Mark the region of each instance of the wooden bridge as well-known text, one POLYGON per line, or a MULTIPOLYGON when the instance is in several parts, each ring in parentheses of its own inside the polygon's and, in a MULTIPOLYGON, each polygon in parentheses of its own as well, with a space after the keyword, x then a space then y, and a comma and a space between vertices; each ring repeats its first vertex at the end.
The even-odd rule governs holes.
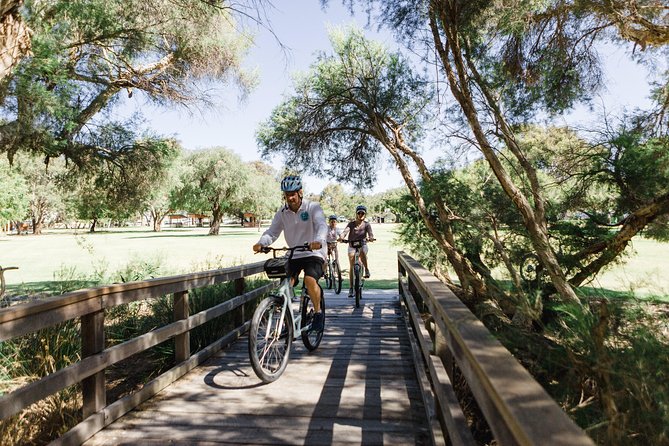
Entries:
POLYGON ((309 354, 299 341, 295 342, 286 373, 275 383, 263 385, 250 368, 245 337, 251 316, 245 308, 265 294, 272 284, 244 293, 244 278, 262 272, 262 263, 206 272, 84 290, 0 310, 0 341, 11 339, 69 319, 81 319, 82 360, 0 397, 0 415, 3 421, 38 401, 69 386, 81 384, 83 421, 51 444, 76 445, 166 444, 181 445, 260 444, 477 444, 452 383, 454 375, 464 380, 498 445, 590 445, 594 444, 566 415, 521 366, 450 291, 411 257, 398 253, 398 290, 365 291, 362 308, 356 309, 348 298, 327 294, 326 333, 319 349, 309 354), (174 322, 116 346, 104 348, 104 310, 123 303, 165 295, 174 295, 174 322), (175 366, 131 395, 106 404, 105 368, 171 338, 175 344, 175 366), (188 314, 188 290, 234 280, 238 296, 196 314, 188 314), (189 330, 231 312, 238 322, 237 327, 203 350, 191 355, 189 330))

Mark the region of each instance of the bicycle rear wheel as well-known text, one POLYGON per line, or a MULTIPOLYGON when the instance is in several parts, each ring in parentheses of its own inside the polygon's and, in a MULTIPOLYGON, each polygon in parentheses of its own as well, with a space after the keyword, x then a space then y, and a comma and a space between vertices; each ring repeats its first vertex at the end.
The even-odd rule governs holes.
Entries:
POLYGON ((257 376, 264 382, 269 383, 279 378, 286 368, 288 361, 293 338, 293 330, 292 321, 287 309, 285 314, 281 331, 279 331, 279 325, 283 303, 283 298, 276 296, 270 296, 262 301, 255 310, 250 327, 248 348, 252 367, 257 376))
MULTIPOLYGON (((301 306, 301 322, 302 330, 301 334, 302 340, 305 346, 309 351, 313 351, 320 345, 323 335, 323 331, 316 331, 311 329, 311 326, 315 312, 315 310, 312 301, 305 288, 302 295, 301 306)), ((325 305, 324 294, 320 285, 321 299, 320 311, 325 321, 325 305)))
POLYGON ((338 262, 335 261, 333 264, 333 275, 334 289, 336 294, 340 294, 342 286, 342 275, 340 267, 338 262))

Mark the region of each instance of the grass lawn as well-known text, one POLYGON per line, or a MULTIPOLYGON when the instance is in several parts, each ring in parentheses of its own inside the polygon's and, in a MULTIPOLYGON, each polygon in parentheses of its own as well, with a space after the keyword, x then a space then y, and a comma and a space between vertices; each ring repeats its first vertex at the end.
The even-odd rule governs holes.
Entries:
MULTIPOLYGON (((144 262, 159 268, 153 276, 163 276, 256 262, 266 260, 269 255, 253 253, 252 246, 261 235, 257 228, 227 227, 222 227, 219 236, 208 236, 208 228, 167 229, 156 233, 147 228, 104 229, 92 234, 85 231, 61 230, 50 230, 39 236, 27 235, 0 236, 0 266, 19 266, 18 270, 7 271, 6 276, 9 289, 23 288, 40 289, 45 282, 104 275, 123 270, 128 264, 144 262)), ((392 243, 394 225, 379 224, 373 226, 377 241, 370 245, 370 266, 374 281, 379 287, 396 286, 397 274, 397 252, 399 248, 392 243)), ((339 244, 339 251, 342 268, 346 268, 346 246, 339 244)), ((273 246, 285 246, 285 241, 281 237, 273 246)))
MULTIPOLYGON (((155 277, 210 269, 260 261, 269 257, 263 254, 254 255, 251 248, 261 234, 258 228, 222 227, 220 236, 207 236, 208 228, 169 229, 156 233, 145 227, 137 228, 106 229, 92 234, 85 231, 51 230, 40 236, 24 235, 0 235, 0 266, 18 266, 19 270, 7 271, 6 278, 10 290, 32 289, 39 290, 46 282, 105 276, 125 269, 127 265, 145 262, 153 268, 159 267, 151 274, 155 277)), ((669 295, 669 243, 660 243, 636 237, 633 244, 634 252, 625 263, 606 272, 590 285, 617 291, 635 290, 637 294, 669 295)), ((395 288, 397 277, 397 251, 404 249, 394 243, 394 224, 373 224, 377 241, 370 245, 370 267, 373 275, 366 288, 395 288)), ((346 246, 338 245, 342 268, 347 269, 346 246)), ((279 239, 273 246, 285 246, 284 239, 279 239)), ((344 274, 344 287, 348 287, 347 274, 344 274)))

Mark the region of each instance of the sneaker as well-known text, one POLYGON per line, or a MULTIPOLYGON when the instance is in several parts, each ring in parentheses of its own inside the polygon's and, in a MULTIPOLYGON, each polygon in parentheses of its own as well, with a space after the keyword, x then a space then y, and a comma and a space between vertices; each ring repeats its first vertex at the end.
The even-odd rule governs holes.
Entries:
POLYGON ((353 288, 350 288, 349 290, 348 297, 350 298, 354 297, 354 292, 353 288))
POLYGON ((312 330, 315 331, 322 332, 324 329, 324 317, 323 313, 320 312, 315 314, 314 315, 312 323, 312 330))
POLYGON ((369 269, 366 269, 365 271, 364 278, 370 278, 370 273, 369 269))

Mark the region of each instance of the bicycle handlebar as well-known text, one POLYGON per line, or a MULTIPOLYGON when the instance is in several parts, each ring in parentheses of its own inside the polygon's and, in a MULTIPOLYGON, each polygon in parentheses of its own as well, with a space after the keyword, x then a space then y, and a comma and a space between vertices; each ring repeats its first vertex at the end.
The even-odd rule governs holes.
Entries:
POLYGON ((312 251, 308 242, 301 245, 290 247, 286 247, 276 248, 269 246, 262 246, 256 254, 261 253, 267 253, 272 252, 274 257, 276 257, 276 253, 282 251, 286 251, 290 252, 289 258, 292 258, 293 253, 296 251, 302 252, 305 251, 312 251))
MULTIPOLYGON (((374 238, 370 238, 372 239, 361 239, 367 242, 373 242, 377 239, 374 238)), ((350 240, 346 239, 341 239, 340 242, 343 243, 347 243, 351 242, 350 240)))

